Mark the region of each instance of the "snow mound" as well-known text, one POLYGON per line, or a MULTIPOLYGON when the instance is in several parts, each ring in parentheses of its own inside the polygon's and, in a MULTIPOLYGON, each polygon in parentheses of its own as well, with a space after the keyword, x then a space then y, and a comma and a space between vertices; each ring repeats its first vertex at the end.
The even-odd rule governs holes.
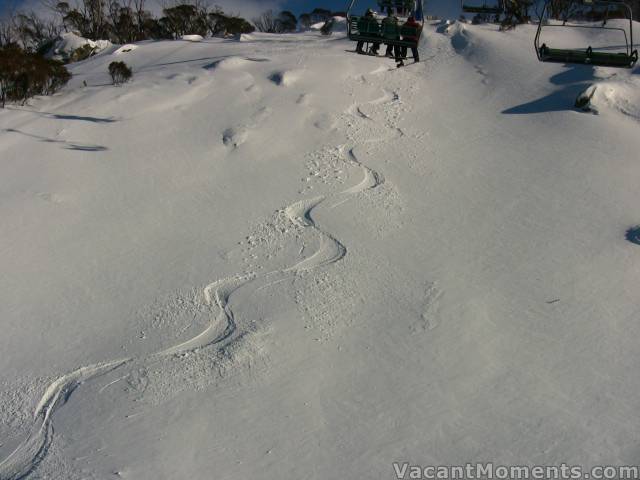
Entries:
POLYGON ((640 83, 639 79, 628 78, 623 80, 608 80, 592 84, 585 91, 581 93, 576 101, 576 106, 586 111, 591 111, 598 114, 610 111, 621 113, 634 119, 640 121, 640 83))
POLYGON ((238 38, 238 41, 241 42, 250 42, 255 40, 255 39, 252 35, 248 34, 240 34, 238 38))
POLYGON ((292 85, 296 83, 300 77, 300 72, 296 71, 279 71, 271 74, 269 77, 270 80, 277 85, 287 87, 292 85))
POLYGON ((214 62, 206 66, 205 68, 211 70, 235 70, 240 69, 246 66, 251 61, 243 57, 231 56, 214 62))
POLYGON ((69 61, 72 57, 73 53, 88 44, 93 50, 92 55, 94 55, 113 45, 109 40, 101 40, 93 41, 77 35, 71 32, 67 32, 60 35, 55 41, 52 47, 45 55, 47 57, 62 61, 69 61))
POLYGON ((452 45, 456 51, 456 52, 460 53, 464 51, 469 47, 470 43, 466 27, 460 22, 457 21, 452 24, 447 26, 446 30, 443 32, 450 36, 452 45))
POLYGON ((184 35, 180 38, 185 41, 196 42, 201 42, 203 41, 203 37, 200 35, 184 35))
POLYGON ((113 52, 114 55, 118 55, 130 52, 138 48, 139 47, 133 44, 125 44, 113 52))

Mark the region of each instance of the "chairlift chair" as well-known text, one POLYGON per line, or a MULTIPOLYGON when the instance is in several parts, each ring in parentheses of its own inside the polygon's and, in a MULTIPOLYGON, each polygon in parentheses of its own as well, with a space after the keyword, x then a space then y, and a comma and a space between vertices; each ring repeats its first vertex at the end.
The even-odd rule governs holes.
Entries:
POLYGON ((550 0, 547 0, 543 8, 534 42, 536 53, 539 60, 543 62, 549 62, 625 68, 632 68, 638 60, 638 51, 633 49, 633 17, 632 10, 629 4, 623 0, 575 0, 572 4, 604 8, 604 19, 601 25, 585 24, 568 24, 567 18, 560 24, 546 23, 550 12, 550 0), (572 49, 551 47, 544 42, 540 46, 540 38, 543 28, 574 28, 600 30, 605 30, 619 33, 624 40, 624 52, 618 52, 602 51, 608 48, 594 48, 590 45, 581 49, 572 49), (625 23, 629 21, 628 29, 617 26, 608 26, 609 14, 612 7, 619 8, 626 13, 625 23))
POLYGON ((374 17, 366 17, 363 11, 361 15, 353 15, 359 1, 351 0, 347 13, 348 38, 353 41, 368 44, 383 44, 404 47, 410 49, 417 48, 424 25, 424 9, 423 0, 377 0, 378 5, 383 13, 390 9, 397 13, 400 21, 398 25, 380 22, 374 17), (411 15, 420 23, 420 27, 412 27, 401 25, 411 15))
POLYGON ((470 13, 484 15, 501 15, 504 11, 504 2, 501 0, 499 0, 495 3, 490 4, 485 0, 483 0, 482 4, 473 3, 466 0, 462 0, 462 11, 466 13, 470 13))

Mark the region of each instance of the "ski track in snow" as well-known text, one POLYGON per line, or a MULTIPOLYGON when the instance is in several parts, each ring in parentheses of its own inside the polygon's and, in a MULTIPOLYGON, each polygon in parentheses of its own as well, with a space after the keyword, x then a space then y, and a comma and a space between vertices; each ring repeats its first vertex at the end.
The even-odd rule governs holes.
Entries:
MULTIPOLYGON (((329 200, 335 200, 328 210, 336 208, 363 191, 374 189, 386 182, 382 174, 364 165, 357 157, 353 148, 343 145, 338 148, 343 161, 362 170, 363 178, 359 183, 340 192, 297 201, 283 209, 287 217, 295 226, 314 230, 320 238, 320 245, 314 253, 289 267, 260 274, 239 275, 216 280, 204 288, 204 299, 207 306, 215 306, 219 312, 210 322, 206 329, 191 339, 144 357, 132 357, 81 367, 58 378, 49 385, 38 403, 34 413, 34 424, 26 439, 6 458, 0 464, 0 480, 21 480, 31 475, 46 456, 54 437, 53 416, 56 410, 66 404, 74 391, 84 383, 129 365, 150 364, 171 356, 183 356, 211 345, 225 345, 238 336, 238 329, 230 299, 233 293, 260 278, 269 279, 276 277, 255 290, 259 290, 277 284, 298 273, 307 272, 339 262, 347 255, 347 247, 330 233, 319 226, 312 214, 329 200)), ((365 103, 375 105, 400 102, 399 94, 382 88, 382 97, 365 103)), ((371 117, 363 112, 358 104, 344 112, 359 120, 374 121, 371 117)), ((364 139, 365 144, 385 142, 386 138, 376 139, 364 139)), ((399 129, 384 125, 389 129, 403 136, 399 129)), ((305 250, 304 244, 299 253, 305 250)))
POLYGON ((123 359, 110 362, 96 364, 83 367, 60 377, 49 385, 36 407, 34 415, 34 424, 30 433, 23 443, 0 464, 0 480, 19 480, 25 478, 32 473, 47 453, 53 438, 53 430, 52 417, 56 409, 65 404, 75 389, 84 382, 114 370, 130 362, 132 359, 123 359))

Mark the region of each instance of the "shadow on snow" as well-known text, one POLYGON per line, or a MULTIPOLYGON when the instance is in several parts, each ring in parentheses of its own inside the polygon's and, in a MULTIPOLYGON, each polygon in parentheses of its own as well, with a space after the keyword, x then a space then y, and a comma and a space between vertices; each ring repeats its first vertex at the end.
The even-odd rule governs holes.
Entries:
POLYGON ((570 110, 574 109, 575 101, 578 95, 584 91, 595 79, 593 66, 579 65, 565 65, 566 70, 552 76, 549 80, 552 84, 563 87, 546 96, 539 99, 516 106, 502 111, 503 114, 524 114, 539 113, 570 110))
POLYGON ((69 142, 62 140, 58 140, 38 135, 25 132, 15 129, 9 128, 11 129, 5 129, 4 132, 11 133, 17 133, 25 136, 30 137, 42 142, 49 143, 55 143, 64 145, 64 148, 68 150, 80 151, 89 152, 96 152, 105 151, 109 149, 103 146, 97 145, 91 145, 69 142))

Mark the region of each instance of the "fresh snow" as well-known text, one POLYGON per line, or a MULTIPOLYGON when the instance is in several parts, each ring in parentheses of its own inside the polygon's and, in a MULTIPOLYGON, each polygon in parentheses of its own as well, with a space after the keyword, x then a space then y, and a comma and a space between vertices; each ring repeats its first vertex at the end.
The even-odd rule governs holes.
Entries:
POLYGON ((419 64, 396 70, 391 60, 358 55, 344 36, 254 34, 235 40, 138 42, 69 66, 75 75, 63 92, 0 111, 0 353, 0 479, 156 479, 395 478, 393 463, 445 465, 489 460, 498 465, 637 464, 640 397, 638 338, 640 263, 638 193, 640 166, 639 68, 630 71, 539 63, 532 48, 534 25, 500 33, 495 26, 439 22, 426 27, 419 64), (107 66, 118 58, 134 69, 132 83, 111 87, 107 66), (573 107, 584 91, 591 95, 589 113, 573 107))

